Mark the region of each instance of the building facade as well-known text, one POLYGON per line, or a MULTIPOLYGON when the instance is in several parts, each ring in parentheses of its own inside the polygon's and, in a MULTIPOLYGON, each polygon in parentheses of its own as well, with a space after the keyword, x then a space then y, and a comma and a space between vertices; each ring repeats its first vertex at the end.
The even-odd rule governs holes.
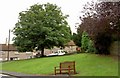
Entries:
MULTIPOLYGON (((9 44, 9 48, 8 50, 8 45, 4 44, 0 44, 0 61, 4 61, 8 60, 9 57, 9 60, 16 60, 27 59, 34 58, 34 56, 38 53, 40 53, 40 51, 34 52, 18 52, 17 48, 12 44, 9 44)), ((73 41, 72 40, 66 44, 64 49, 62 49, 68 53, 71 53, 76 51, 76 47, 77 47, 73 41)), ((60 47, 55 47, 52 49, 45 49, 44 51, 44 55, 47 55, 57 51, 60 50, 60 47)))

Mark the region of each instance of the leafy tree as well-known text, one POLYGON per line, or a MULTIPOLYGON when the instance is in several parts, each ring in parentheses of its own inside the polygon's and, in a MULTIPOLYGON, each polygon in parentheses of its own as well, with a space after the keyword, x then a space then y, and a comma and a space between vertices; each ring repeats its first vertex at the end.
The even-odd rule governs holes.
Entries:
POLYGON ((120 2, 100 2, 96 3, 94 2, 90 2, 92 3, 87 3, 84 7, 83 14, 84 15, 80 17, 80 18, 82 22, 79 26, 78 29, 78 31, 82 32, 85 31, 88 33, 89 37, 93 40, 95 47, 97 50, 99 54, 109 54, 108 49, 113 39, 116 40, 120 40, 120 13, 119 8, 120 10, 120 2))
POLYGON ((20 51, 32 51, 33 49, 40 50, 41 50, 41 55, 44 56, 44 49, 47 48, 52 48, 54 46, 64 46, 64 44, 68 42, 70 39, 71 32, 67 22, 66 19, 69 16, 67 15, 63 15, 63 14, 60 9, 57 5, 53 5, 53 4, 48 3, 46 4, 36 4, 30 7, 31 8, 26 10, 28 11, 23 11, 19 13, 19 19, 17 23, 16 24, 15 29, 14 27, 13 32, 15 36, 13 40, 15 45, 17 46, 20 51))
POLYGON ((88 44, 88 48, 87 52, 96 53, 97 52, 95 48, 92 40, 89 40, 88 44))
POLYGON ((83 32, 82 35, 81 46, 81 48, 83 51, 87 51, 88 47, 88 45, 89 39, 87 38, 89 38, 87 33, 85 32, 83 32))
POLYGON ((99 2, 96 6, 95 8, 97 13, 97 15, 100 19, 100 17, 106 19, 107 20, 109 24, 110 32, 113 32, 111 34, 112 38, 117 39, 115 40, 120 40, 120 34, 119 36, 120 32, 120 10, 119 12, 120 6, 120 1, 116 2, 99 2))
POLYGON ((81 45, 82 52, 91 52, 89 53, 95 52, 95 50, 94 45, 92 41, 89 37, 87 32, 84 31, 82 34, 81 45))
POLYGON ((81 40, 82 36, 78 33, 77 34, 75 33, 74 32, 72 38, 76 45, 80 47, 81 47, 81 40))

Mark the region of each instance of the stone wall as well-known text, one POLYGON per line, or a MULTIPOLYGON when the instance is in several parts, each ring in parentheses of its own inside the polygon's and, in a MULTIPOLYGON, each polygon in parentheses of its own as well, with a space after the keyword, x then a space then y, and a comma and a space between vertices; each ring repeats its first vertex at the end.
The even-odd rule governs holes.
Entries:
POLYGON ((113 55, 119 55, 120 57, 120 41, 114 41, 111 45, 109 49, 112 56, 113 55))

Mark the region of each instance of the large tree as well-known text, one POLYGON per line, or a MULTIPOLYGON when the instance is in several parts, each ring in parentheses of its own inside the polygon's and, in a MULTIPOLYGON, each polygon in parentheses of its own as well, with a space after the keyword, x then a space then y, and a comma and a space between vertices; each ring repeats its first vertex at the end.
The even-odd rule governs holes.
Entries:
POLYGON ((69 15, 63 15, 62 11, 61 10, 57 5, 48 3, 46 4, 36 4, 32 6, 28 9, 19 13, 19 18, 18 23, 17 21, 15 28, 14 26, 13 32, 15 36, 13 40, 14 40, 14 44, 16 45, 20 52, 21 51, 32 51, 33 49, 40 50, 41 50, 41 55, 44 56, 44 49, 47 48, 52 48, 54 46, 64 46, 64 44, 70 40, 70 37, 71 33, 70 28, 66 20, 68 16, 69 15))
POLYGON ((98 52, 98 53, 103 54, 109 54, 108 50, 112 40, 114 39, 115 40, 119 40, 120 38, 120 11, 119 12, 120 6, 120 2, 106 2, 102 1, 104 2, 93 3, 95 2, 87 3, 84 7, 83 14, 82 18, 81 16, 80 18, 82 22, 79 26, 78 29, 81 34, 84 30, 85 31, 89 34, 90 38, 94 41, 94 45, 98 52))

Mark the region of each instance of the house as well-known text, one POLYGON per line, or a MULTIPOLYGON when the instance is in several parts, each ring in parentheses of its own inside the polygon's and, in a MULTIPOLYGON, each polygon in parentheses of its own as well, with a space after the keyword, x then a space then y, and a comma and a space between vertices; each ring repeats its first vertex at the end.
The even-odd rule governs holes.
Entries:
POLYGON ((65 46, 64 50, 68 52, 69 53, 75 52, 77 47, 73 40, 72 40, 68 42, 65 46))
MULTIPOLYGON (((8 45, 4 44, 0 44, 1 49, 0 50, 1 51, 8 51, 8 45)), ((17 51, 17 49, 13 44, 9 44, 9 51, 17 51)))
POLYGON ((8 58, 9 56, 9 60, 13 60, 26 59, 30 58, 34 55, 33 54, 32 52, 18 52, 17 48, 12 44, 9 44, 9 48, 8 50, 8 45, 4 44, 0 44, 0 61, 6 61, 8 58))
MULTIPOLYGON (((37 52, 36 53, 32 52, 18 52, 17 48, 12 44, 9 44, 9 48, 8 50, 8 45, 4 44, 0 44, 0 61, 6 61, 8 57, 8 54, 9 56, 9 60, 13 60, 26 59, 33 58, 37 52), (8 53, 9 51, 9 54, 8 53)), ((66 44, 65 43, 65 48, 63 50, 68 52, 69 53, 75 52, 77 47, 73 41, 71 39, 71 41, 66 44)), ((56 46, 52 49, 45 49, 44 52, 45 55, 51 54, 51 53, 56 51, 61 49, 59 48, 61 47, 56 47, 56 46)))
MULTIPOLYGON (((63 50, 69 53, 75 52, 77 47, 72 39, 71 41, 69 41, 66 45, 65 43, 65 48, 63 48, 63 50)), ((61 49, 59 48, 61 47, 58 47, 54 46, 54 48, 50 50, 51 49, 46 49, 44 50, 46 55, 51 54, 49 53, 55 52, 61 49)))

